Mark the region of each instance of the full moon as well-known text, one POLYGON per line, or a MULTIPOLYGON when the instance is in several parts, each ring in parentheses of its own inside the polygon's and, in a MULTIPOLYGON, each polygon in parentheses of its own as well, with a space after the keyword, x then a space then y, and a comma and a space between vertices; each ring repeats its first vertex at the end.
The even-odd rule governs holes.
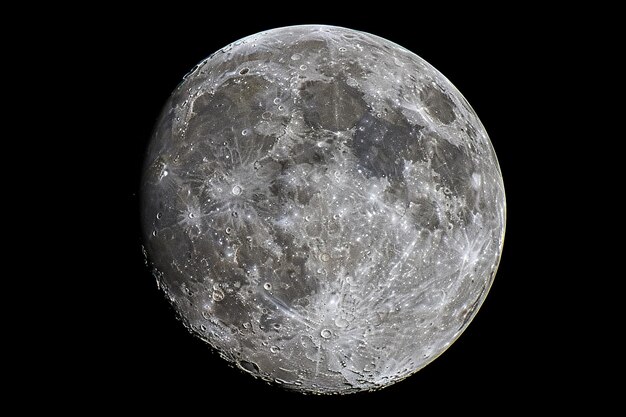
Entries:
POLYGON ((464 97, 440 72, 418 56, 395 43, 367 33, 333 26, 309 25, 280 28, 252 35, 226 46, 195 66, 170 96, 156 124, 147 153, 141 189, 145 249, 159 287, 171 302, 182 323, 231 363, 254 376, 304 393, 341 394, 383 388, 403 379, 432 362, 458 338, 476 314, 491 287, 502 251, 506 218, 504 186, 496 155, 483 125, 464 97))

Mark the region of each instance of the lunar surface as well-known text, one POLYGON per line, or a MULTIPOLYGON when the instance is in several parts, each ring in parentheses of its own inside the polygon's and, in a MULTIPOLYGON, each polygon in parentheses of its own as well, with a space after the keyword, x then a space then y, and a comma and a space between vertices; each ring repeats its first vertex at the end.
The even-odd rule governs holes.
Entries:
POLYGON ((148 151, 142 185, 142 212, 146 251, 159 287, 166 294, 185 326, 240 369, 291 389, 311 393, 346 393, 383 388, 408 376, 430 363, 456 340, 476 314, 492 284, 502 249, 505 225, 505 195, 500 169, 487 133, 467 101, 445 77, 417 55, 381 37, 343 28, 317 25, 288 27, 255 34, 225 47, 197 65, 174 91, 157 122, 148 151))

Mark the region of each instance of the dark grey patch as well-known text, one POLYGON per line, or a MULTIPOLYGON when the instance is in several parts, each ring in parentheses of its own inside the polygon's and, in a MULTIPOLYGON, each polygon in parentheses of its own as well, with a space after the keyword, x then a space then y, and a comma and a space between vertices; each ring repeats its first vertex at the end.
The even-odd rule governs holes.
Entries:
POLYGON ((386 177, 392 181, 401 179, 405 160, 417 161, 423 159, 417 139, 421 127, 412 127, 406 123, 402 124, 394 124, 366 113, 358 122, 352 145, 359 162, 367 169, 369 176, 386 177))
POLYGON ((311 185, 305 185, 307 186, 296 187, 295 200, 299 203, 303 205, 307 205, 313 197, 313 196, 319 192, 317 188, 311 185))
MULTIPOLYGON (((335 65, 326 65, 321 67, 319 71, 324 75, 331 78, 335 78, 340 77, 342 83, 346 81, 348 77, 352 77, 356 79, 361 79, 368 76, 372 71, 360 65, 356 60, 349 59, 347 60, 342 60, 341 65, 344 70, 342 73, 337 73, 335 65)), ((337 60, 337 57, 334 57, 333 60, 337 60)), ((352 88, 357 92, 357 89, 352 88)))
POLYGON ((292 55, 297 53, 302 55, 302 59, 298 61, 298 66, 301 61, 306 61, 310 57, 317 56, 324 56, 328 54, 328 49, 326 40, 312 39, 303 39, 298 41, 292 45, 290 45, 284 50, 284 54, 290 58, 292 55))
POLYGON ((437 212, 437 207, 435 203, 425 198, 420 197, 411 202, 412 203, 407 210, 407 214, 413 218, 417 229, 426 229, 432 231, 437 230, 440 226, 440 221, 437 212))
POLYGON ((317 129, 321 128, 333 131, 347 130, 354 126, 360 117, 366 112, 367 106, 363 99, 361 94, 349 87, 344 82, 338 83, 330 83, 319 81, 308 81, 302 84, 300 94, 305 121, 308 125, 317 129))
POLYGON ((281 201, 286 203, 295 201, 302 205, 308 204, 314 195, 320 191, 314 186, 310 184, 304 185, 293 185, 288 176, 281 176, 272 182, 269 188, 270 192, 281 201))
POLYGON ((448 95, 443 92, 439 86, 433 85, 426 85, 420 92, 420 98, 424 104, 429 114, 444 124, 451 124, 456 118, 454 111, 454 105, 448 95))
POLYGON ((272 307, 276 307, 285 308, 290 311, 294 308, 303 307, 308 304, 308 298, 319 291, 320 285, 318 281, 308 274, 304 265, 304 259, 300 259, 289 261, 285 261, 280 264, 275 264, 270 268, 259 268, 260 275, 266 277, 272 277, 265 280, 272 285, 271 296, 275 298, 272 307), (279 304, 276 300, 280 300, 279 304))
POLYGON ((389 186, 385 191, 385 196, 388 202, 392 205, 398 201, 404 204, 408 204, 410 194, 411 194, 407 188, 405 181, 392 181, 389 186))
POLYGON ((258 324, 262 331, 266 333, 274 332, 283 325, 284 319, 284 315, 280 313, 287 307, 283 303, 273 297, 269 298, 265 297, 268 301, 261 303, 269 312, 260 316, 258 324), (274 314, 275 311, 278 314, 274 314))
MULTIPOLYGON (((277 161, 269 157, 264 157, 264 158, 257 160, 252 163, 252 168, 255 172, 256 176, 261 184, 265 184, 266 185, 271 183, 271 181, 279 175, 282 169, 281 164, 277 161)), ((271 149, 271 146, 267 145, 268 146, 263 145, 263 148, 259 149, 261 151, 265 151, 271 149)), ((268 141, 262 141, 265 142, 270 142, 268 141)))
MULTIPOLYGON (((219 317, 220 321, 228 325, 233 325, 237 326, 243 323, 253 321, 253 317, 249 308, 244 301, 241 301, 239 297, 235 297, 229 294, 227 294, 220 302, 214 302, 212 316, 219 317)), ((234 279, 237 277, 231 277, 234 279)))
POLYGON ((240 133, 245 127, 249 129, 259 121, 265 109, 257 105, 258 101, 264 99, 269 83, 265 78, 247 74, 245 84, 231 79, 225 82, 215 94, 206 93, 196 99, 193 105, 193 111, 194 115, 189 122, 187 132, 187 137, 197 140, 206 140, 208 136, 220 137, 223 132, 227 131, 240 133))
POLYGON ((290 158, 289 165, 295 165, 305 163, 315 166, 321 164, 326 165, 333 155, 331 147, 321 147, 317 146, 317 141, 307 141, 294 145, 290 153, 290 158))
POLYGON ((273 278, 269 281, 272 285, 272 290, 271 294, 279 300, 286 306, 290 308, 297 305, 301 305, 303 300, 315 293, 319 290, 319 282, 307 274, 306 262, 310 249, 306 244, 302 246, 296 245, 293 235, 276 228, 273 233, 276 244, 283 248, 283 255, 281 265, 275 265, 272 271, 268 271, 267 276, 273 278))

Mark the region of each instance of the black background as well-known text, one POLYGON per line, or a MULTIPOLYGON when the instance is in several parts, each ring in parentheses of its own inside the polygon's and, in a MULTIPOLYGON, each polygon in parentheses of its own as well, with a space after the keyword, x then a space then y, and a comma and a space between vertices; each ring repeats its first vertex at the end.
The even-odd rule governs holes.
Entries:
POLYGON ((570 377, 563 365, 563 348, 553 349, 561 336, 560 317, 549 309, 549 290, 561 279, 553 263, 553 237, 544 230, 554 224, 557 195, 544 189, 550 165, 548 133, 541 133, 551 121, 545 110, 553 98, 545 90, 546 79, 558 85, 559 73, 550 68, 560 55, 561 35, 551 28, 541 11, 498 12, 494 15, 450 10, 448 6, 420 12, 402 9, 337 12, 298 12, 296 3, 280 15, 275 9, 247 12, 245 4, 234 4, 224 9, 190 9, 182 5, 163 11, 157 17, 123 11, 107 12, 107 23, 89 29, 90 21, 79 22, 93 36, 92 45, 82 56, 93 70, 89 86, 97 86, 98 94, 90 94, 87 106, 95 109, 87 119, 103 142, 92 162, 106 192, 95 204, 108 215, 101 217, 96 256, 86 260, 97 265, 97 288, 88 302, 98 317, 98 329, 83 328, 84 340, 71 353, 81 369, 79 381, 81 395, 97 396, 99 403, 119 407, 131 404, 143 407, 192 406, 209 413, 216 407, 230 407, 236 412, 260 410, 295 413, 302 409, 316 413, 343 410, 366 412, 373 408, 475 412, 487 408, 532 409, 556 397, 554 387, 570 377), (380 391, 340 397, 303 396, 258 381, 228 365, 184 329, 159 291, 144 262, 141 250, 138 191, 143 155, 159 112, 171 92, 194 65, 218 49, 242 37, 274 27, 311 23, 332 24, 369 32, 399 44, 418 54, 442 72, 468 99, 488 131, 500 162, 507 194, 508 221, 503 255, 494 285, 481 310, 464 334, 437 360, 410 378, 380 391), (537 152, 538 142, 545 150, 537 152))

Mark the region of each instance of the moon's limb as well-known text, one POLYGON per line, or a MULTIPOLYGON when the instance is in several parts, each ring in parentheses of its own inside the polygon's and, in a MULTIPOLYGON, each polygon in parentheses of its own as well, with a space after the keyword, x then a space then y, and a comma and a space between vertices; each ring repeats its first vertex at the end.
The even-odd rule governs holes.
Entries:
POLYGON ((246 371, 297 390, 319 393, 344 393, 383 387, 402 379, 433 361, 461 334, 482 304, 492 283, 502 250, 505 222, 505 194, 497 159, 485 130, 466 100, 444 76, 414 53, 374 35, 331 26, 295 26, 260 33, 233 43, 197 65, 171 95, 158 121, 147 156, 142 193, 146 247, 158 281, 188 328, 246 371))

